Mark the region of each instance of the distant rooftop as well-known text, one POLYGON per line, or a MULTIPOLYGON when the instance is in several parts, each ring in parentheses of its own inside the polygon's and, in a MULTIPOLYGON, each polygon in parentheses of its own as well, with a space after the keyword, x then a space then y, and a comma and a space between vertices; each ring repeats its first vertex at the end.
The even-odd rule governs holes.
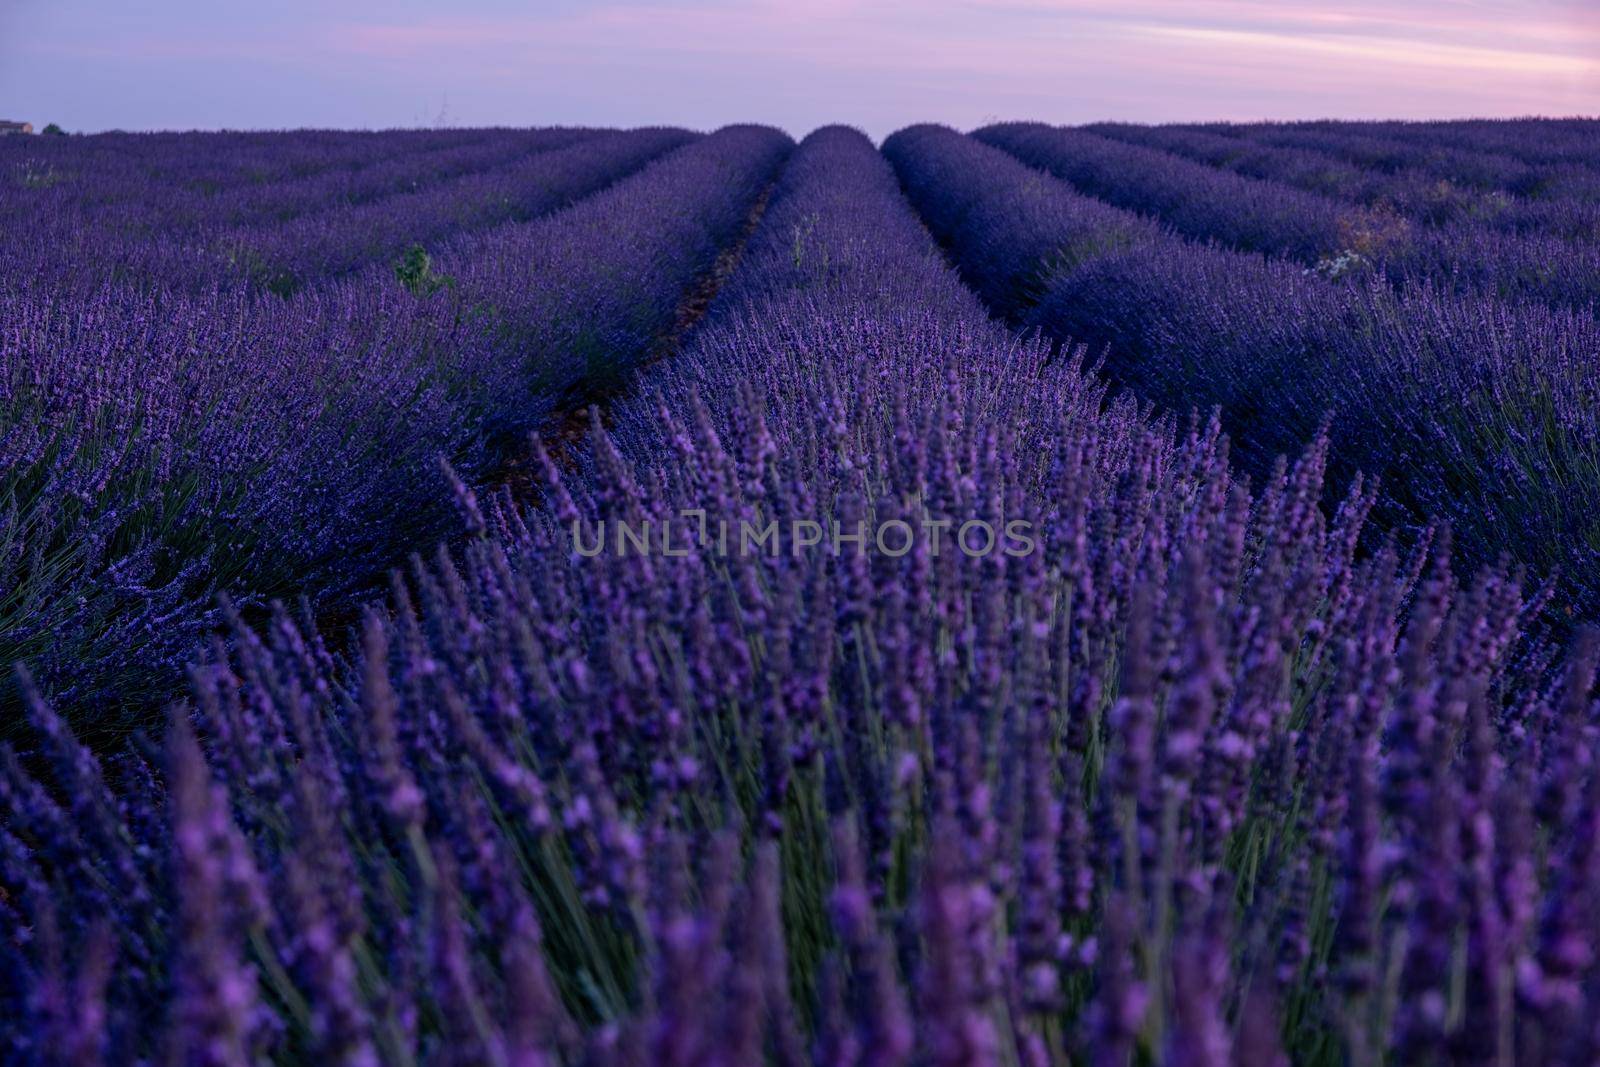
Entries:
POLYGON ((0 135, 13 134, 29 134, 33 133, 33 127, 31 123, 27 122, 21 122, 0 120, 0 135))

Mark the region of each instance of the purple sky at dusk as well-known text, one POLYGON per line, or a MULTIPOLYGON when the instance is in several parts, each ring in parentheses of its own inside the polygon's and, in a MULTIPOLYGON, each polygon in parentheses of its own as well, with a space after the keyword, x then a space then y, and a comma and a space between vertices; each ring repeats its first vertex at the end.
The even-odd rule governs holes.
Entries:
POLYGON ((878 137, 913 121, 936 120, 967 128, 998 117, 1070 122, 1323 117, 1433 117, 1600 113, 1600 0, 1218 0, 534 0, 280 0, 247 4, 232 0, 0 0, 0 117, 58 123, 72 130, 304 126, 369 127, 421 125, 676 124, 703 128, 740 120, 764 121, 801 133, 826 122, 852 122, 878 137))

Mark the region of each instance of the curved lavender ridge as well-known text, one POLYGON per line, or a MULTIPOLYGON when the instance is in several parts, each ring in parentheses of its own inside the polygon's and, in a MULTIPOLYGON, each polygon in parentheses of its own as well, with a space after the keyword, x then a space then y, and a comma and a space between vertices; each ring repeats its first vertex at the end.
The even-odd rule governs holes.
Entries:
POLYGON ((881 146, 909 198, 938 240, 953 251, 963 278, 1001 315, 1010 319, 1027 312, 1044 294, 1051 275, 1119 249, 1161 241, 1161 230, 1152 221, 1072 191, 1047 174, 1028 168, 1006 153, 962 136, 946 127, 927 125, 900 130, 881 146))
POLYGON ((343 596, 449 528, 452 512, 437 458, 445 455, 468 482, 496 464, 502 438, 537 426, 586 375, 620 376, 670 327, 687 292, 740 229, 792 142, 776 131, 737 126, 686 145, 597 196, 555 215, 458 244, 435 264, 450 280, 428 296, 407 291, 386 266, 285 299, 231 290, 147 295, 110 285, 91 295, 0 290, 0 498, 10 502, 0 519, 0 661, 24 659, 84 720, 109 724, 169 690, 210 619, 217 591, 231 590, 242 605, 285 595, 343 596))
POLYGON ((786 134, 768 127, 742 124, 718 131, 714 148, 697 153, 684 148, 647 168, 635 181, 591 197, 546 225, 508 227, 457 239, 438 256, 438 272, 449 279, 454 303, 471 323, 470 329, 501 351, 514 353, 543 396, 555 397, 581 383, 614 385, 651 343, 673 324, 680 302, 691 285, 711 269, 719 252, 741 233, 761 192, 770 184, 795 143, 786 134), (655 227, 647 242, 637 233, 640 215, 651 218, 655 227))
POLYGON ((684 130, 655 128, 609 134, 552 151, 536 151, 524 159, 485 172, 443 181, 415 192, 396 194, 365 205, 338 206, 328 211, 300 216, 286 223, 213 235, 207 241, 213 255, 226 263, 228 269, 281 293, 399 255, 410 244, 429 245, 475 229, 531 220, 565 206, 624 177, 697 136, 684 130))
POLYGON ((1391 137, 1453 147, 1476 153, 1495 153, 1509 155, 1526 163, 1558 167, 1569 166, 1600 170, 1600 148, 1596 144, 1596 134, 1600 132, 1600 123, 1591 117, 1544 120, 1518 119, 1496 120, 1464 120, 1457 122, 1387 122, 1374 125, 1391 137))
POLYGON ((1291 259, 1337 278, 1375 271, 1404 291, 1449 292, 1600 313, 1600 244, 1545 235, 1509 233, 1468 222, 1438 227, 1414 226, 1405 218, 1285 187, 1281 183, 1231 174, 1161 150, 1080 131, 1029 123, 988 126, 972 135, 1117 207, 1152 217, 1185 237, 1291 259))
POLYGON ((1222 127, 1234 135, 1264 143, 1310 149, 1386 171, 1416 169, 1439 178, 1481 188, 1497 188, 1519 195, 1539 193, 1552 176, 1581 178, 1600 164, 1600 150, 1595 150, 1593 121, 1554 120, 1526 123, 1347 123, 1324 122, 1229 125, 1222 127), (1483 132, 1495 125, 1502 127, 1499 136, 1483 132))
POLYGON ((71 183, 79 200, 90 206, 131 199, 216 195, 357 170, 376 160, 464 147, 491 137, 546 136, 546 131, 470 130, 391 130, 379 132, 305 131, 262 133, 115 133, 15 140, 0 143, 0 174, 9 185, 5 211, 71 183), (34 184, 19 180, 30 161, 54 172, 60 181, 34 184))
POLYGON ((258 201, 286 209, 281 218, 330 206, 342 185, 411 161, 473 156, 487 149, 514 154, 528 151, 555 131, 479 131, 470 136, 456 131, 427 138, 402 133, 335 137, 311 134, 278 137, 267 146, 246 147, 227 135, 185 135, 185 139, 161 135, 30 138, 27 145, 0 145, 0 222, 7 234, 0 256, 7 275, 22 278, 49 273, 57 286, 97 284, 149 242, 192 240, 194 230, 224 228, 226 220, 258 201))
POLYGON ((448 178, 414 191, 402 192, 359 205, 336 204, 277 223, 203 232, 191 240, 158 238, 133 244, 117 272, 137 280, 191 289, 241 283, 286 296, 308 286, 376 264, 388 268, 411 246, 434 248, 477 230, 532 220, 558 210, 641 169, 647 163, 699 136, 682 130, 653 128, 608 134, 552 151, 523 149, 518 158, 481 172, 448 178))
POLYGON ((1105 370, 1145 399, 1177 412, 1219 406, 1245 469, 1263 475, 1275 457, 1311 440, 1331 415, 1331 459, 1342 478, 1361 470, 1382 480, 1384 524, 1403 527, 1432 514, 1451 521, 1464 558, 1485 563, 1507 553, 1542 578, 1559 577, 1561 602, 1584 618, 1600 612, 1600 382, 1592 358, 1600 348, 1600 325, 1590 316, 1429 293, 1397 294, 1382 284, 1332 285, 1286 264, 1181 241, 1130 215, 1117 215, 999 150, 941 127, 912 127, 883 146, 912 199, 976 286, 1015 322, 1107 355, 1105 370))
POLYGON ((570 147, 604 135, 606 131, 575 128, 554 128, 523 131, 489 131, 481 140, 462 145, 450 145, 378 159, 356 170, 342 169, 328 173, 320 172, 303 179, 230 190, 228 196, 213 196, 211 206, 194 221, 203 225, 216 221, 238 224, 280 222, 331 204, 360 205, 397 193, 417 190, 443 180, 490 169, 531 150, 542 153, 570 147))
POLYGON ((1518 182, 1525 194, 1516 196, 1500 189, 1485 190, 1437 176, 1420 167, 1405 167, 1390 171, 1363 167, 1312 148, 1271 145, 1230 134, 1222 126, 1144 126, 1120 123, 1098 123, 1083 128, 1091 133, 1168 152, 1253 178, 1283 182, 1306 191, 1369 207, 1383 213, 1396 212, 1429 225, 1461 222, 1513 233, 1540 234, 1564 239, 1591 240, 1600 235, 1600 175, 1574 169, 1552 175, 1548 169, 1539 170, 1537 180, 1518 182))
POLYGON ((34 699, 48 785, 0 758, 0 787, 14 815, 0 832, 1 929, 39 932, 0 940, 0 1035, 27 1056, 99 1048, 239 1061, 826 1064, 1126 1062, 1202 1051, 1214 1063, 1432 1053, 1549 1061, 1584 1042, 1596 968, 1587 904, 1600 885, 1591 853, 1600 775, 1582 755, 1595 711, 1593 641, 1556 671, 1515 582, 1492 570, 1458 587, 1445 552, 1356 554, 1370 493, 1357 486, 1331 517, 1322 510, 1324 443, 1253 491, 1234 479, 1214 426, 1178 432, 986 319, 938 256, 865 137, 830 128, 799 147, 735 278, 679 359, 655 364, 576 473, 547 468, 546 502, 527 511, 495 502, 483 538, 397 583, 391 613, 367 616, 355 662, 343 664, 285 614, 195 672, 195 735, 180 713, 161 768, 133 749, 102 766, 34 699), (687 506, 735 517, 978 515, 1036 520, 1041 551, 973 558, 958 552, 578 555, 569 522, 666 517, 687 506))
POLYGON ((1184 125, 1149 125, 1110 122, 1085 125, 1084 132, 1172 154, 1250 178, 1280 182, 1320 195, 1369 206, 1386 207, 1433 222, 1443 221, 1464 205, 1443 194, 1461 191, 1414 170, 1388 171, 1363 168, 1330 155, 1305 148, 1282 147, 1249 140, 1228 132, 1229 128, 1216 124, 1184 125))
POLYGON ((56 151, 0 153, 0 176, 9 193, 0 210, 9 232, 23 226, 47 225, 57 232, 92 224, 104 230, 149 236, 279 221, 341 203, 357 204, 511 161, 532 152, 563 148, 599 135, 599 131, 565 128, 524 130, 484 130, 427 140, 406 136, 379 135, 353 143, 328 145, 324 154, 297 153, 289 144, 278 146, 272 155, 229 161, 228 152, 199 135, 175 148, 191 166, 174 171, 161 151, 103 156, 93 148, 94 138, 71 138, 56 151))
POLYGON ((182 224, 196 209, 179 197, 175 203, 118 200, 97 211, 78 202, 78 183, 67 179, 42 191, 55 196, 20 215, 0 256, 0 265, 31 283, 62 289, 88 290, 109 280, 150 289, 179 289, 198 292, 234 285, 253 285, 283 296, 373 263, 388 269, 411 246, 433 247, 474 229, 525 221, 554 211, 633 172, 651 160, 697 136, 681 130, 647 129, 602 133, 575 142, 562 130, 551 148, 543 136, 504 134, 489 145, 449 151, 435 170, 412 163, 411 174, 435 178, 419 188, 391 188, 389 195, 358 201, 342 200, 339 185, 316 180, 305 193, 319 202, 288 202, 286 217, 230 225, 222 222, 233 199, 202 209, 215 215, 196 231, 182 224))
POLYGON ((1010 123, 988 126, 971 134, 978 141, 1006 150, 1034 168, 1047 171, 1086 194, 1129 211, 1157 218, 1177 233, 1202 240, 1215 239, 1237 249, 1314 262, 1345 247, 1348 230, 1359 222, 1350 208, 1335 201, 1270 182, 1224 172, 1158 150, 1118 141, 1088 132, 1034 123, 1010 123))
POLYGON ((1584 130, 1583 121, 1553 120, 1532 125, 1522 123, 1376 124, 1272 124, 1218 127, 1248 143, 1304 149, 1382 172, 1426 176, 1453 190, 1478 193, 1477 201, 1493 226, 1555 230, 1554 235, 1592 243, 1599 235, 1595 202, 1600 193, 1600 152, 1594 148, 1593 124, 1584 130), (1504 128, 1483 141, 1473 132, 1498 125, 1504 128))

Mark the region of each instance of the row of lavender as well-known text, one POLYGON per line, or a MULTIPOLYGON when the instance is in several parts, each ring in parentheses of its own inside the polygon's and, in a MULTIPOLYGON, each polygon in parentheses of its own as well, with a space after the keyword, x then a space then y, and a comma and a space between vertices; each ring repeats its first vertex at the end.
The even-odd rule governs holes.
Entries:
POLYGON ((1594 142, 1600 127, 1593 119, 1490 122, 1408 123, 1337 123, 1317 122, 1219 127, 1230 134, 1262 142, 1305 147, 1342 158, 1365 167, 1388 171, 1414 169, 1451 183, 1531 197, 1557 195, 1572 182, 1574 191, 1588 188, 1600 166, 1600 150, 1594 142))
POLYGON ((1068 362, 991 324, 919 227, 883 161, 857 133, 827 129, 795 153, 735 277, 681 358, 654 366, 575 473, 546 464, 545 505, 461 500, 482 539, 396 583, 390 613, 369 615, 355 663, 334 660, 316 634, 281 616, 258 633, 239 627, 194 677, 202 750, 180 708, 164 754, 132 749, 100 765, 37 700, 46 782, 0 759, 0 791, 13 817, 0 835, 2 1036, 25 1057, 103 1061, 401 1063, 800 1065, 1380 1062, 1588 1062, 1594 1054, 1600 774, 1587 758, 1597 711, 1592 642, 1559 665, 1514 579, 1493 570, 1457 586, 1443 550, 1355 552, 1373 495, 1359 486, 1325 517, 1322 443, 1253 490, 1234 477, 1216 429, 1153 422, 1068 362), (776 522, 781 543, 683 550, 575 553, 574 530, 682 522, 686 512, 740 530, 776 522), (1033 551, 970 551, 950 524, 1026 529, 1033 551), (818 546, 790 543, 795 521, 839 522, 818 546))
MULTIPOLYGON (((311 282, 348 273, 371 263, 384 263, 411 245, 433 246, 467 232, 532 219, 550 213, 634 171, 652 159, 693 139, 685 130, 651 129, 605 135, 568 147, 516 157, 509 163, 362 204, 342 204, 276 224, 241 228, 207 236, 208 257, 187 273, 200 286, 220 273, 235 272, 283 296, 311 282)), ((184 272, 189 251, 166 245, 156 263, 141 266, 167 277, 184 272)))
POLYGON ((437 459, 444 455, 469 478, 496 464, 504 437, 535 425, 581 380, 637 361, 673 322, 682 299, 738 230, 790 142, 771 130, 733 128, 677 148, 679 135, 625 134, 576 147, 592 153, 591 177, 619 176, 666 151, 638 174, 545 219, 456 236, 408 287, 385 262, 342 281, 310 287, 286 300, 237 288, 191 294, 112 284, 62 292, 45 281, 0 289, 0 548, 0 660, 27 660, 74 705, 97 708, 114 725, 117 705, 147 697, 141 683, 170 684, 212 615, 215 593, 229 589, 248 604, 272 595, 337 593, 370 578, 449 527, 450 504, 437 459))
MULTIPOLYGON (((1220 242, 1236 249, 1290 258, 1335 278, 1375 271, 1405 291, 1451 291, 1470 298, 1483 296, 1595 313, 1600 310, 1600 243, 1592 231, 1582 238, 1510 232, 1470 220, 1431 226, 1272 181, 1231 173, 1156 148, 1114 140, 1090 132, 1032 124, 1008 124, 979 130, 973 135, 1065 180, 1086 194, 1157 219, 1189 239, 1220 242)), ((1593 212, 1595 187, 1587 198, 1576 199, 1582 211, 1593 212)))
POLYGON ((460 132, 371 136, 312 134, 279 137, 270 146, 242 144, 234 135, 209 135, 124 137, 113 135, 0 145, 0 223, 6 227, 8 267, 22 272, 43 253, 64 245, 78 255, 76 274, 96 275, 106 255, 83 254, 91 237, 98 247, 162 237, 194 239, 198 231, 291 217, 335 205, 343 197, 363 198, 363 182, 377 180, 374 195, 382 195, 385 171, 397 177, 393 192, 431 176, 438 161, 466 160, 470 169, 530 152, 551 137, 556 144, 579 131, 539 130, 522 133, 460 132))
MULTIPOLYGON (((1442 162, 1425 152, 1396 156, 1379 148, 1369 152, 1342 150, 1345 135, 1255 131, 1217 126, 1139 126, 1119 124, 1085 126, 1086 131, 1164 151, 1253 178, 1280 182, 1334 199, 1371 208, 1381 216, 1395 213, 1427 225, 1470 223, 1505 231, 1593 241, 1600 236, 1600 169, 1574 168, 1564 171, 1524 164, 1507 173, 1492 165, 1487 173, 1458 164, 1455 152, 1442 162)), ((1475 164, 1496 158, 1475 152, 1464 157, 1475 164)))
POLYGON ((486 146, 471 146, 407 161, 398 168, 377 168, 377 195, 349 198, 351 188, 318 180, 274 186, 281 191, 302 184, 265 220, 249 218, 270 195, 250 187, 241 189, 237 200, 123 200, 98 211, 84 211, 76 183, 64 185, 58 198, 35 205, 20 217, 8 250, 13 264, 49 278, 52 286, 84 289, 109 278, 143 289, 160 288, 202 292, 244 284, 281 296, 377 262, 387 267, 410 246, 434 247, 458 233, 537 218, 618 179, 654 157, 693 138, 683 130, 647 129, 585 136, 573 143, 569 130, 493 137, 486 146), (197 215, 208 220, 198 229, 189 225, 197 215))
POLYGON ((1600 607, 1600 379, 1592 358, 1600 348, 1600 327, 1592 316, 1423 292, 1399 293, 1380 283, 1332 284, 1290 264, 1181 240, 1147 219, 1086 197, 992 146, 938 127, 917 127, 897 134, 884 146, 914 201, 979 293, 1011 320, 1106 356, 1105 371, 1142 397, 1178 412, 1220 406, 1246 470, 1264 474, 1275 454, 1297 450, 1331 416, 1334 468, 1346 476, 1360 470, 1383 481, 1387 525, 1414 525, 1436 515, 1453 523, 1466 558, 1486 563, 1506 552, 1544 578, 1560 576, 1563 603, 1591 618, 1600 607))
MULTIPOLYGON (((418 130, 357 133, 342 131, 300 131, 289 133, 196 133, 106 134, 62 139, 24 138, 0 142, 0 156, 10 191, 42 187, 23 180, 27 173, 55 175, 56 184, 66 181, 81 183, 82 199, 91 204, 151 196, 211 195, 246 186, 265 187, 326 174, 358 170, 380 159, 470 145, 507 131, 457 130, 418 130)), ((8 208, 16 197, 7 196, 8 208)))
POLYGON ((540 151, 566 147, 601 134, 595 132, 555 129, 482 134, 467 143, 456 139, 435 146, 371 145, 367 154, 344 165, 325 165, 305 174, 261 181, 237 175, 227 182, 144 178, 128 173, 129 168, 74 168, 35 173, 29 194, 7 205, 9 221, 43 223, 62 228, 88 225, 130 236, 184 235, 278 222, 344 205, 358 205, 441 181, 501 166, 540 151))

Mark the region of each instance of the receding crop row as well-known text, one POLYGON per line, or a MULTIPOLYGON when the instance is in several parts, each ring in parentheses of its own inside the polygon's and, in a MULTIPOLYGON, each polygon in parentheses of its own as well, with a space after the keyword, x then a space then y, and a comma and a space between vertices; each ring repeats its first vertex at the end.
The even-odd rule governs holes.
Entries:
MULTIPOLYGON (((323 150, 311 154, 292 138, 252 165, 206 134, 175 144, 162 135, 135 138, 119 152, 100 145, 104 137, 39 140, 44 150, 0 144, 0 221, 8 233, 0 253, 7 272, 26 275, 54 269, 61 285, 93 284, 152 244, 171 243, 192 250, 181 275, 197 274, 206 255, 199 234, 237 231, 405 190, 411 179, 448 177, 507 163, 540 149, 576 143, 573 130, 483 131, 424 140, 406 134, 327 143, 313 136, 306 139, 323 150), (277 157, 300 158, 300 166, 269 162, 277 157), (377 194, 363 198, 358 191, 365 188, 377 194)), ((226 283, 229 273, 216 269, 212 284, 226 283)))
POLYGON ((415 191, 441 181, 486 170, 530 153, 566 148, 601 135, 601 131, 559 128, 527 131, 500 131, 469 144, 444 146, 427 151, 409 151, 359 168, 320 172, 300 180, 255 185, 214 196, 197 219, 204 227, 281 221, 330 206, 358 205, 397 193, 415 191))
POLYGON ((125 206, 132 216, 108 232, 103 221, 91 218, 42 219, 23 227, 8 257, 20 267, 51 275, 56 285, 84 288, 108 277, 145 287, 206 291, 245 283, 284 296, 304 287, 378 262, 388 266, 411 246, 434 246, 476 230, 533 219, 558 209, 625 176, 695 136, 681 130, 649 129, 600 135, 566 147, 542 151, 524 144, 498 165, 451 177, 448 172, 430 184, 363 202, 343 202, 326 189, 327 202, 280 221, 206 227, 191 233, 167 228, 160 213, 135 204, 125 206))
POLYGON ((1433 225, 1468 223, 1516 233, 1541 234, 1567 239, 1592 240, 1600 235, 1600 175, 1579 174, 1580 181, 1543 179, 1537 195, 1514 195, 1498 189, 1484 190, 1438 177, 1412 167, 1392 171, 1363 167, 1335 155, 1307 148, 1266 144, 1230 133, 1218 126, 1142 126, 1110 123, 1084 127, 1090 132, 1168 152, 1253 178, 1277 181, 1311 192, 1433 225))
POLYGON ((679 149, 604 192, 539 222, 507 226, 437 262, 421 258, 403 285, 388 264, 284 298, 233 290, 193 295, 106 286, 82 295, 41 285, 0 291, 0 659, 33 661, 47 681, 114 726, 117 703, 148 698, 146 683, 172 678, 210 616, 216 591, 234 590, 246 605, 265 596, 338 591, 380 572, 413 545, 438 535, 451 507, 437 458, 447 456, 469 477, 494 462, 503 435, 535 426, 584 375, 624 367, 672 324, 685 294, 735 235, 790 142, 771 130, 733 128, 679 149))
POLYGON ((516 162, 533 153, 568 147, 601 134, 588 130, 548 129, 484 133, 472 142, 410 147, 402 151, 373 144, 373 156, 356 166, 321 167, 305 176, 263 181, 241 181, 222 186, 132 180, 124 173, 95 176, 107 191, 139 189, 141 194, 101 205, 79 180, 57 185, 61 210, 73 212, 72 223, 116 227, 123 232, 146 235, 205 232, 285 221, 306 214, 342 206, 353 206, 516 162))
POLYGON ((833 1065, 1351 1062, 1580 1058, 1588 1047, 1599 774, 1583 756, 1594 711, 1592 647, 1555 671, 1515 580, 1495 570, 1457 586, 1441 551, 1357 553, 1371 488, 1324 513, 1323 443, 1252 490, 1234 476, 1216 428, 1155 422, 1075 366, 989 322, 917 224, 883 161, 858 133, 827 129, 797 150, 731 283, 678 359, 653 365, 572 470, 546 463, 541 504, 462 498, 479 540, 398 580, 387 612, 368 615, 353 660, 332 659, 318 635, 284 616, 215 650, 160 755, 136 749, 99 763, 35 700, 42 782, 0 758, 0 792, 14 815, 0 832, 0 928, 32 932, 0 939, 0 1035, 25 1057, 164 1056, 183 1062, 833 1065), (574 552, 573 525, 694 523, 705 518, 713 534, 679 551, 574 552), (802 521, 865 538, 754 552, 718 546, 716 524, 802 521), (1034 552, 935 550, 926 527, 970 521, 1029 524, 1034 552), (881 549, 876 533, 894 522, 919 532, 905 552, 881 549))
MULTIPOLYGON (((1553 156, 1536 163, 1525 154, 1532 144, 1515 149, 1505 142, 1493 146, 1483 143, 1467 147, 1433 135, 1427 127, 1419 125, 1403 130, 1379 124, 1269 124, 1226 127, 1233 134, 1260 143, 1311 149, 1365 167, 1388 172, 1415 171, 1460 185, 1488 190, 1500 190, 1517 195, 1535 195, 1546 190, 1550 177, 1578 177, 1583 169, 1578 157, 1569 156, 1565 163, 1579 165, 1578 172, 1566 171, 1553 156)), ((1559 137, 1556 127, 1541 125, 1539 140, 1551 146, 1559 137)))
POLYGON ((1314 263, 1351 244, 1355 214, 1336 201, 1267 181, 1244 177, 1198 164, 1158 150, 1122 143, 1085 131, 1034 124, 1009 124, 987 127, 973 134, 976 139, 1003 149, 1073 185, 1082 192, 1122 208, 1154 217, 1185 237, 1216 240, 1235 248, 1314 263))
POLYGON ((1478 194, 1476 202, 1492 224, 1506 228, 1535 230, 1586 240, 1595 239, 1595 197, 1600 194, 1600 154, 1577 128, 1558 122, 1544 122, 1529 126, 1515 123, 1489 124, 1499 130, 1472 132, 1469 124, 1305 124, 1215 127, 1247 143, 1306 150, 1397 178, 1432 179, 1441 193, 1450 197, 1478 194))
POLYGON ((1156 219, 1188 238, 1221 242, 1233 248, 1293 259, 1335 279, 1376 271, 1404 290, 1442 291, 1600 312, 1600 243, 1542 235, 1507 232, 1469 222, 1438 226, 1417 225, 1404 218, 1266 181, 1220 170, 1174 154, 1081 131, 1035 124, 1009 124, 982 129, 973 135, 1067 181, 1084 193, 1156 219))
POLYGON ((205 253, 193 271, 200 283, 215 271, 231 272, 281 292, 393 257, 412 244, 433 245, 465 233, 510 222, 525 222, 556 210, 635 171, 649 161, 693 139, 686 130, 648 129, 604 135, 557 150, 535 152, 502 167, 447 180, 364 204, 340 204, 281 223, 205 235, 205 253))
POLYGON ((217 192, 244 186, 273 184, 345 169, 357 169, 375 160, 402 154, 469 145, 507 131, 463 130, 392 130, 375 133, 344 131, 100 134, 90 136, 21 138, 0 142, 0 161, 13 164, 32 159, 58 167, 68 179, 84 178, 82 189, 89 200, 136 198, 152 189, 186 189, 196 193, 217 192))
POLYGON ((1110 376, 1173 411, 1220 406, 1246 468, 1263 474, 1276 453, 1293 451, 1329 417, 1335 469, 1380 478, 1391 522, 1412 523, 1432 514, 1450 520, 1468 557, 1490 561, 1505 552, 1543 577, 1560 576, 1567 603, 1584 615, 1600 608, 1600 525, 1595 518, 1600 482, 1600 435, 1594 401, 1600 390, 1592 354, 1600 349, 1600 328, 1591 316, 1420 292, 1399 295, 1383 284, 1334 285, 1285 263, 1181 241, 1140 218, 1092 200, 989 146, 939 127, 916 127, 891 137, 884 147, 914 201, 978 290, 1015 321, 1106 356, 1110 376))

